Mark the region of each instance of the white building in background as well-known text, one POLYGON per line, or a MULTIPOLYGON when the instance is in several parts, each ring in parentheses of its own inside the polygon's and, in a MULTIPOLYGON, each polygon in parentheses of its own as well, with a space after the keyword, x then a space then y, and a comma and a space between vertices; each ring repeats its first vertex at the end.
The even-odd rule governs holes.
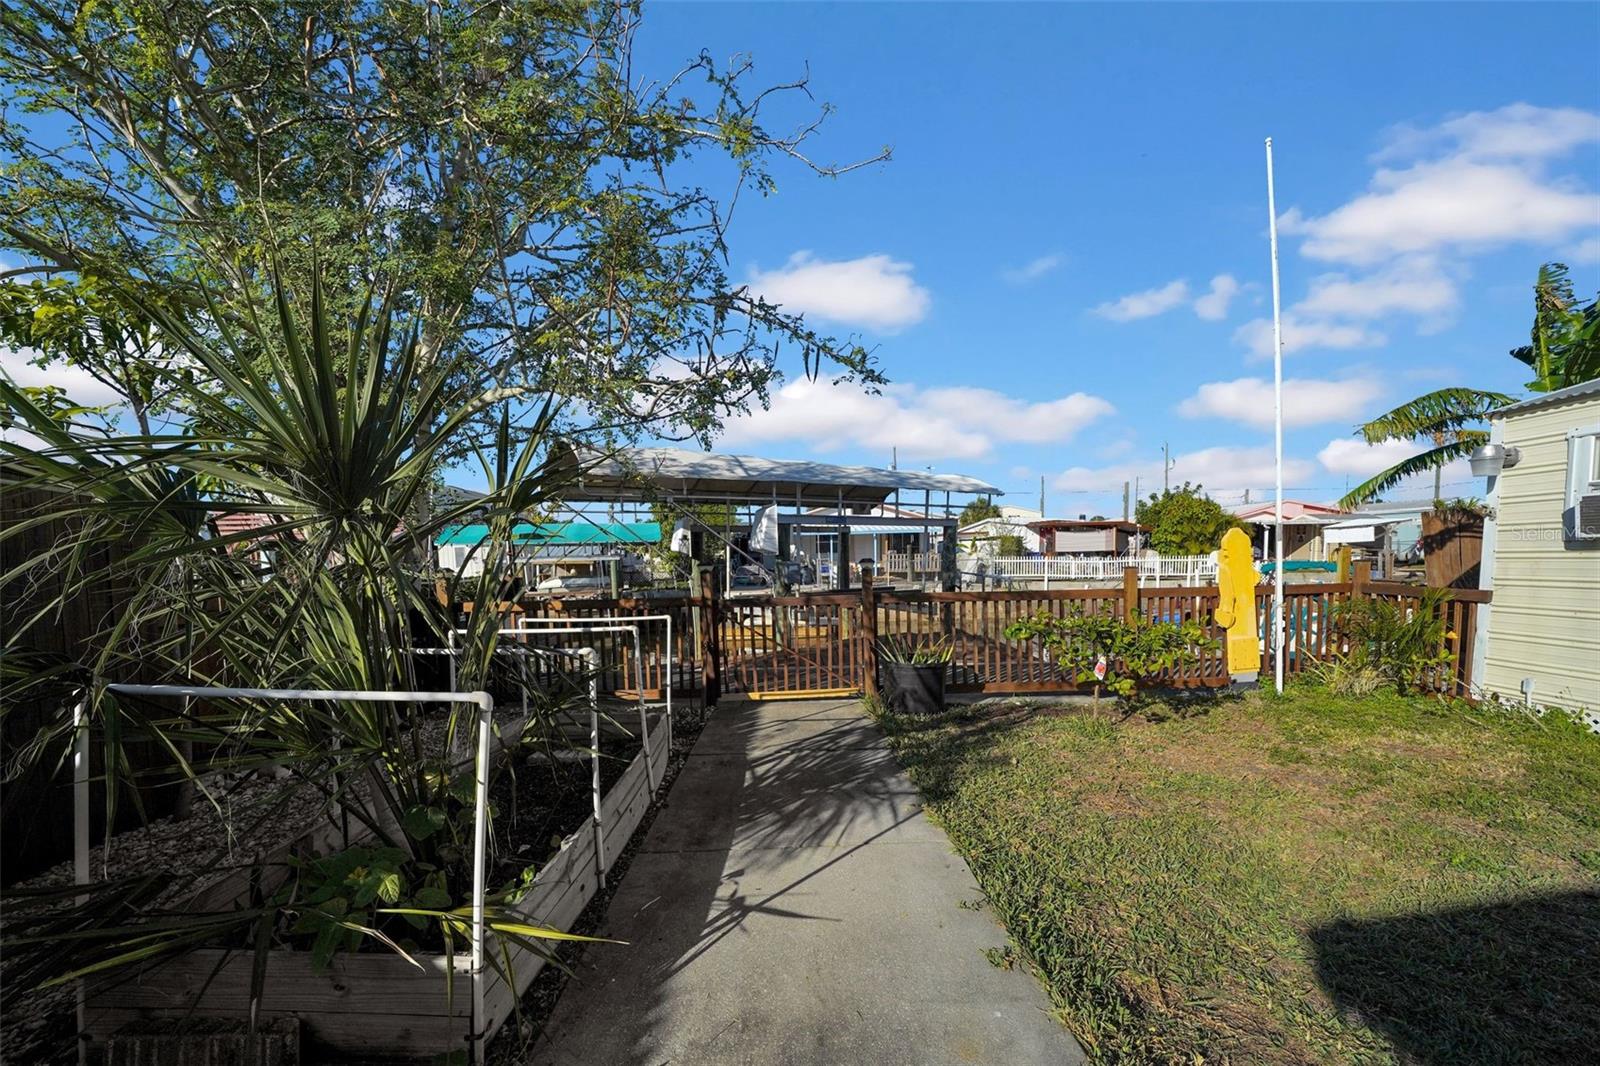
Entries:
POLYGON ((1600 724, 1600 382, 1596 380, 1542 395, 1491 414, 1491 444, 1474 456, 1474 474, 1488 474, 1490 517, 1485 525, 1480 587, 1493 592, 1493 601, 1481 607, 1473 674, 1475 686, 1503 699, 1589 711, 1600 724))
POLYGON ((1000 516, 985 519, 962 526, 956 531, 960 553, 972 555, 1000 555, 1000 539, 1004 537, 1018 537, 1022 541, 1023 553, 1030 555, 1040 554, 1041 544, 1039 534, 1028 525, 1042 518, 1040 512, 1025 507, 1002 505, 1000 516))

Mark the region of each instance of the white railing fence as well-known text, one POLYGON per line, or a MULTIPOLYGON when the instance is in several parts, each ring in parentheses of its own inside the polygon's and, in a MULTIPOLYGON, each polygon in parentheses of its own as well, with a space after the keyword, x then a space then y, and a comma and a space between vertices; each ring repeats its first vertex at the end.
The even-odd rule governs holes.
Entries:
MULTIPOLYGON (((1104 581, 1121 579, 1125 568, 1135 567, 1141 580, 1172 580, 1181 584, 1207 584, 1217 577, 1217 560, 1209 555, 1163 556, 1148 554, 1133 556, 994 556, 961 554, 957 556, 957 568, 966 583, 983 580, 1040 582, 1045 581, 1104 581)), ((936 575, 939 571, 939 553, 897 553, 887 553, 883 560, 882 571, 885 577, 936 575)))

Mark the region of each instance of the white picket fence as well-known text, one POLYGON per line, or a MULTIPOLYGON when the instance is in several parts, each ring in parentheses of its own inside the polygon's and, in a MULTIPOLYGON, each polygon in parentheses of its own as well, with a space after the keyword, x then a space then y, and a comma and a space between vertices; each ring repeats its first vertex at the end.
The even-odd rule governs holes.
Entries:
MULTIPOLYGON (((993 556, 960 554, 957 558, 957 568, 966 582, 978 581, 981 575, 993 581, 1056 582, 1119 580, 1128 566, 1137 569, 1141 581, 1171 580, 1178 584, 1195 585, 1213 583, 1217 575, 1217 562, 1213 556, 1159 556, 1152 554, 1133 556, 1061 556, 1050 558, 1039 556, 993 556)), ((882 570, 886 576, 903 575, 916 576, 938 574, 940 565, 938 552, 924 553, 888 553, 883 560, 882 570)))

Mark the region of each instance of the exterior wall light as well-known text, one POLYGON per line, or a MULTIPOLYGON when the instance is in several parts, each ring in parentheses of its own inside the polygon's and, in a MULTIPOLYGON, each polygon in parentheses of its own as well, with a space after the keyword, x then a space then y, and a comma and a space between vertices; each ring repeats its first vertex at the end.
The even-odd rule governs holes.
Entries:
POLYGON ((1498 477, 1502 469, 1514 467, 1521 460, 1520 448, 1494 443, 1481 446, 1473 451, 1468 458, 1472 473, 1475 477, 1498 477))

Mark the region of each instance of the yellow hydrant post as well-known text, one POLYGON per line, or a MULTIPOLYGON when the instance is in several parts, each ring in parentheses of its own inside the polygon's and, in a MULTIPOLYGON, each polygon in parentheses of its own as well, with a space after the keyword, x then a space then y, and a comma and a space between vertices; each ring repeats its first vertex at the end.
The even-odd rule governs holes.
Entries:
POLYGON ((1226 630, 1226 662, 1233 683, 1256 682, 1260 667, 1261 653, 1258 635, 1256 593, 1259 576, 1253 564, 1250 537, 1240 529, 1234 528, 1225 533, 1220 544, 1218 573, 1219 603, 1214 615, 1217 624, 1226 630))

